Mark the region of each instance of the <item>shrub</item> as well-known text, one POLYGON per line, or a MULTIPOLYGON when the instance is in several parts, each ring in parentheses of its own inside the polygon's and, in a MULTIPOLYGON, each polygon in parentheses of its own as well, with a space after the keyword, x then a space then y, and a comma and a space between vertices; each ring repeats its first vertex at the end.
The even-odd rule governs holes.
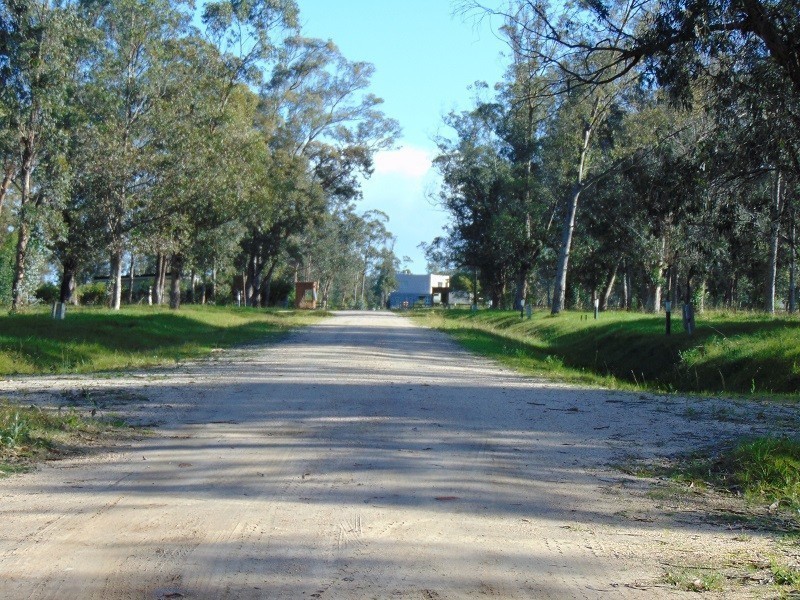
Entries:
POLYGON ((102 305, 106 303, 109 293, 108 287, 106 283, 96 282, 95 283, 87 284, 78 288, 78 295, 80 303, 87 305, 102 305))
POLYGON ((60 293, 60 289, 57 285, 50 283, 44 283, 36 289, 35 296, 39 301, 45 304, 51 304, 59 299, 60 293))

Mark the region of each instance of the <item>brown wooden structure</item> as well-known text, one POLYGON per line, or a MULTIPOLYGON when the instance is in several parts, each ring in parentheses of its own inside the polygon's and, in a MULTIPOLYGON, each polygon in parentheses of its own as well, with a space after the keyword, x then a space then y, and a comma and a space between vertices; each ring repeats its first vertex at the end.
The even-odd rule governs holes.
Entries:
POLYGON ((317 309, 318 287, 318 282, 296 282, 295 287, 295 307, 299 309, 317 309))

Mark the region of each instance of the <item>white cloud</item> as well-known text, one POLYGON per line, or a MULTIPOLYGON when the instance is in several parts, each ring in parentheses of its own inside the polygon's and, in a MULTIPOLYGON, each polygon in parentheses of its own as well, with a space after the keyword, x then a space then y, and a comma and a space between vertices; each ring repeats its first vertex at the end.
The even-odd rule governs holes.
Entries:
POLYGON ((398 149, 378 152, 374 157, 375 169, 375 173, 380 175, 391 174, 395 174, 414 179, 419 179, 425 176, 431 168, 432 155, 426 150, 409 146, 405 146, 398 149))
POLYGON ((431 204, 428 195, 439 186, 439 176, 431 164, 434 151, 412 146, 406 146, 396 150, 378 152, 375 157, 375 169, 373 175, 362 183, 363 199, 359 204, 360 211, 376 209, 383 211, 389 216, 388 228, 396 237, 395 253, 400 257, 407 256, 412 259, 408 267, 414 272, 425 273, 425 259, 418 246, 420 242, 429 242, 435 237, 443 234, 443 229, 447 221, 447 215, 431 204))

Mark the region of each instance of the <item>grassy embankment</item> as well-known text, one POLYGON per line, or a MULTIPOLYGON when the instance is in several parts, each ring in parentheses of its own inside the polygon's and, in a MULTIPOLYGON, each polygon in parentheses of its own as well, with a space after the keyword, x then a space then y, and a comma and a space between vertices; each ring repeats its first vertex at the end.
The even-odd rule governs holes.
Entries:
POLYGON ((535 312, 531 320, 521 319, 518 312, 450 310, 418 313, 417 318, 427 325, 447 332, 469 349, 529 374, 570 382, 600 385, 609 387, 669 392, 796 395, 800 390, 800 318, 774 318, 754 314, 706 313, 697 316, 697 329, 690 338, 683 331, 679 315, 673 317, 673 334, 666 337, 664 315, 617 312, 602 313, 597 321, 585 313, 567 312, 554 318, 544 311, 535 312))
POLYGON ((321 313, 206 306, 186 306, 177 311, 153 307, 132 307, 117 312, 95 308, 70 308, 66 320, 51 320, 49 310, 36 310, 22 314, 0 316, 0 375, 19 374, 82 373, 174 364, 178 361, 206 356, 214 350, 252 342, 273 340, 293 328, 313 323, 321 319, 321 313))
MULTIPOLYGON (((274 311, 240 308, 186 306, 177 312, 155 307, 136 307, 114 312, 105 309, 71 308, 65 321, 53 321, 48 310, 42 309, 16 315, 0 316, 0 375, 21 374, 84 373, 174 364, 178 361, 206 356, 214 350, 252 342, 274 340, 291 329, 318 321, 323 313, 274 311)), ((94 412, 83 414, 74 408, 53 410, 21 406, 5 402, 0 404, 0 475, 25 470, 38 461, 82 452, 109 439, 135 435, 125 424, 113 418, 94 418, 94 412)))

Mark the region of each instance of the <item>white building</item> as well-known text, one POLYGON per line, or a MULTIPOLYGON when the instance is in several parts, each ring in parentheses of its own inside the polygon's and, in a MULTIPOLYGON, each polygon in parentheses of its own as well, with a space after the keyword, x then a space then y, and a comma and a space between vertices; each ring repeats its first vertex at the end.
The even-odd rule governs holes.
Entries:
POLYGON ((448 303, 449 297, 450 279, 449 275, 433 274, 411 274, 401 273, 396 275, 398 285, 396 290, 389 295, 389 308, 410 308, 414 306, 431 306, 437 304, 448 303))

